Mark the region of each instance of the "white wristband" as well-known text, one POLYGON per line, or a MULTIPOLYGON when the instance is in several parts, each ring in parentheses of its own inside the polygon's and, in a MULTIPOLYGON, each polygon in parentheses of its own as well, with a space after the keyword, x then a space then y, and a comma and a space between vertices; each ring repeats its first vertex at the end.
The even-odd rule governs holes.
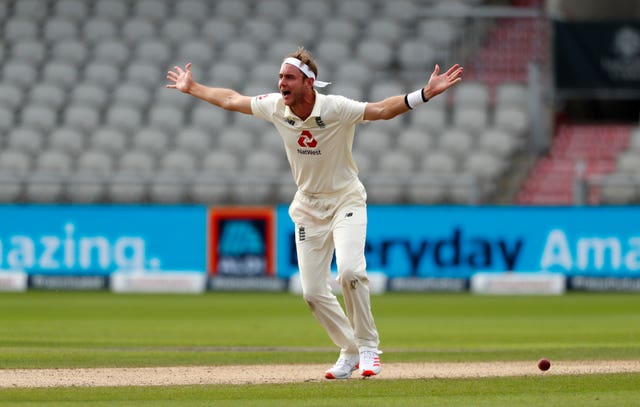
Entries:
POLYGON ((413 109, 418 106, 422 104, 427 102, 429 100, 424 97, 423 88, 419 89, 405 95, 405 104, 410 108, 408 109, 413 109))

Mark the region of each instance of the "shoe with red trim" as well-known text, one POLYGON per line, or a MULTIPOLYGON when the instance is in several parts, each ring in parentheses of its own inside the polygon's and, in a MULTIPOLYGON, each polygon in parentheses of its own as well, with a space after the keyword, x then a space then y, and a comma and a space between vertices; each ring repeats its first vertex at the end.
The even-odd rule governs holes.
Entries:
POLYGON ((379 356, 380 351, 373 351, 368 350, 360 352, 360 360, 359 367, 361 376, 365 377, 369 377, 377 375, 381 372, 381 364, 379 356))
POLYGON ((337 361, 334 366, 325 372, 325 378, 330 379, 347 379, 351 377, 353 371, 358 370, 359 360, 359 355, 341 355, 337 361))

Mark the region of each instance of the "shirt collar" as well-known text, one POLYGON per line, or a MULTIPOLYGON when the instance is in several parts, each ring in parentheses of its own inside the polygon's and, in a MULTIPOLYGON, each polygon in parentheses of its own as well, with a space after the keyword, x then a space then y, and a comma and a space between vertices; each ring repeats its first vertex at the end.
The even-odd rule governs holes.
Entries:
MULTIPOLYGON (((308 119, 312 118, 321 117, 321 111, 323 106, 325 102, 325 95, 321 94, 314 90, 316 96, 314 106, 310 115, 308 119)), ((301 119, 291 111, 290 107, 285 105, 284 114, 285 118, 290 118, 301 119)))

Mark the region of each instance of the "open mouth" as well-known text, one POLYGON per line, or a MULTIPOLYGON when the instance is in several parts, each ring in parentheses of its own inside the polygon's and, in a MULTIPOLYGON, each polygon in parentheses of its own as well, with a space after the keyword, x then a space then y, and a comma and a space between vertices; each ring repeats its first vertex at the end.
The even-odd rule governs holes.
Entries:
POLYGON ((291 92, 287 90, 283 90, 282 92, 281 90, 281 94, 285 97, 291 94, 291 92))

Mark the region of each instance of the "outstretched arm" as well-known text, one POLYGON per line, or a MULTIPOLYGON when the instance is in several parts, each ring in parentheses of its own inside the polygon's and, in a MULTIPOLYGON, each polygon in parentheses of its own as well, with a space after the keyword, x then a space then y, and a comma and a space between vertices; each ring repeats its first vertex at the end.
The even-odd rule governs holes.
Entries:
MULTIPOLYGON (((451 87, 462 81, 462 76, 463 68, 456 64, 451 67, 445 73, 440 74, 440 67, 436 64, 435 68, 431 75, 427 85, 421 89, 422 100, 428 100, 442 93, 451 87)), ((406 95, 396 95, 378 102, 368 103, 365 109, 364 120, 385 120, 393 118, 400 114, 407 112, 412 109, 407 104, 405 99, 406 95)))
POLYGON ((191 69, 191 63, 187 63, 184 70, 180 66, 175 66, 173 71, 168 71, 167 78, 171 83, 166 85, 167 88, 176 89, 182 92, 193 96, 226 110, 240 112, 247 114, 252 114, 251 107, 251 97, 242 95, 235 91, 230 89, 208 87, 193 80, 191 69))

